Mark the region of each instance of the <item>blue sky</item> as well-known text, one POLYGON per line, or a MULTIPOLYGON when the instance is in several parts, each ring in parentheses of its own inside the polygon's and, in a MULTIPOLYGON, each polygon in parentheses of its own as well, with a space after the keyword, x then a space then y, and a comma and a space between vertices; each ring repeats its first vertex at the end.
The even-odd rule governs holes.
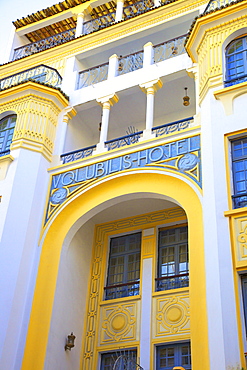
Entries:
POLYGON ((19 19, 37 11, 58 3, 58 2, 63 0, 55 0, 0 0, 0 12, 1 16, 0 29, 0 64, 7 62, 6 57, 3 56, 6 52, 7 46, 9 42, 9 37, 13 28, 12 21, 19 19))

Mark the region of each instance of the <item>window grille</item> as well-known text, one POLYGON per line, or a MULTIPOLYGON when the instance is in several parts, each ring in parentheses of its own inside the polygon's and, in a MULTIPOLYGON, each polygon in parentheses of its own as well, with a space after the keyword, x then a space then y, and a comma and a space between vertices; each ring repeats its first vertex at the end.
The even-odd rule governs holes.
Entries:
POLYGON ((134 296, 139 294, 140 276, 140 264, 141 242, 141 233, 137 233, 114 238, 111 239, 110 246, 107 280, 107 284, 105 288, 105 299, 113 299, 130 296, 134 296))
POLYGON ((118 351, 105 353, 101 355, 101 365, 100 370, 144 370, 141 366, 137 364, 137 351, 135 350, 120 350, 118 351))
POLYGON ((156 289, 157 291, 187 287, 189 284, 189 272, 188 249, 188 230, 187 226, 182 226, 182 227, 160 230, 159 235, 158 263, 158 276, 156 279, 156 289))

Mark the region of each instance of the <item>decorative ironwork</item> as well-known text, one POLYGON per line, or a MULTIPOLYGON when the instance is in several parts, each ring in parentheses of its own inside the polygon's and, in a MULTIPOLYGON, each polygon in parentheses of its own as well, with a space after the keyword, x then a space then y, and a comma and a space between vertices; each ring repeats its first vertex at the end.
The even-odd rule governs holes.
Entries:
POLYGON ((121 68, 118 69, 118 74, 120 75, 134 71, 139 69, 143 67, 143 51, 138 51, 138 52, 130 54, 121 58, 119 62, 120 64, 121 62, 121 68))
POLYGON ((181 120, 170 123, 155 127, 151 130, 156 134, 156 137, 169 134, 174 132, 183 130, 189 127, 190 127, 191 123, 193 123, 193 117, 191 117, 183 120, 181 120))
POLYGON ((247 207, 247 193, 243 193, 240 195, 233 195, 232 197, 233 203, 233 207, 234 209, 238 208, 247 207))
POLYGON ((64 43, 71 40, 75 38, 75 32, 76 30, 77 29, 73 28, 68 30, 41 40, 25 45, 15 49, 14 51, 13 60, 16 60, 33 54, 50 48, 64 43))
POLYGON ((110 25, 115 23, 115 12, 111 12, 106 15, 104 15, 86 22, 84 23, 83 28, 83 34, 89 34, 95 31, 97 31, 106 27, 110 26, 110 25))
POLYGON ((189 273, 184 273, 186 274, 182 274, 169 276, 160 277, 155 279, 156 283, 156 290, 159 291, 174 289, 185 287, 188 287, 189 285, 189 273))
POLYGON ((85 70, 79 73, 79 77, 77 86, 77 90, 103 81, 107 79, 108 73, 109 63, 104 63, 104 64, 97 66, 87 70, 85 70))
POLYGON ((116 284, 109 286, 104 287, 105 293, 105 299, 107 300, 120 298, 139 295, 139 290, 140 284, 139 280, 138 280, 126 283, 116 284))
POLYGON ((110 140, 105 142, 108 151, 113 149, 122 147, 127 145, 131 145, 138 142, 140 138, 143 131, 139 131, 131 134, 120 137, 116 139, 110 140))
POLYGON ((229 5, 236 2, 236 0, 211 0, 208 4, 204 12, 204 13, 216 10, 227 5, 229 5))
POLYGON ((127 355, 119 355, 114 364, 113 369, 114 370, 123 370, 121 369, 130 370, 145 370, 135 361, 135 357, 131 357, 127 355))
POLYGON ((96 147, 96 145, 88 147, 82 149, 66 153, 60 156, 60 157, 63 162, 63 164, 71 162, 88 157, 92 155, 94 150, 96 147))
POLYGON ((55 68, 49 67, 45 65, 40 65, 38 66, 10 76, 0 80, 0 89, 2 90, 6 88, 10 87, 19 83, 24 82, 31 79, 40 82, 49 84, 55 87, 56 87, 61 84, 62 80, 61 76, 55 68))
POLYGON ((241 76, 228 80, 224 82, 225 87, 231 86, 237 84, 244 82, 246 82, 247 80, 247 74, 246 74, 242 76, 241 76))
POLYGON ((185 45, 186 35, 183 35, 178 37, 164 42, 160 44, 154 46, 154 62, 157 63, 166 60, 175 56, 180 55, 186 52, 184 45, 185 45))
POLYGON ((127 6, 123 8, 123 16, 124 20, 131 18, 136 15, 143 13, 153 8, 154 7, 154 3, 153 0, 142 0, 144 1, 139 1, 127 6))

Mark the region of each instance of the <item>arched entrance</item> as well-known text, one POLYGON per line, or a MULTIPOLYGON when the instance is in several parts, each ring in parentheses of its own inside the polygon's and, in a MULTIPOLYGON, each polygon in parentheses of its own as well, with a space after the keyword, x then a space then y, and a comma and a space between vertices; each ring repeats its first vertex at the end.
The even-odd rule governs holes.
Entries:
POLYGON ((149 199, 159 199, 163 201, 171 201, 176 205, 180 205, 186 213, 189 230, 190 260, 190 302, 192 349, 193 367, 198 368, 203 361, 205 370, 209 368, 208 359, 207 324, 204 261, 202 218, 201 206, 199 198, 199 190, 181 176, 173 175, 159 171, 153 171, 138 172, 134 171, 101 182, 70 200, 52 221, 45 235, 42 245, 42 251, 33 304, 23 364, 23 370, 32 368, 43 369, 46 356, 49 351, 48 342, 54 305, 54 301, 58 280, 58 273, 61 260, 61 253, 65 245, 69 245, 75 234, 86 222, 88 227, 91 219, 96 215, 112 206, 119 204, 125 199, 132 200, 140 195, 149 199))

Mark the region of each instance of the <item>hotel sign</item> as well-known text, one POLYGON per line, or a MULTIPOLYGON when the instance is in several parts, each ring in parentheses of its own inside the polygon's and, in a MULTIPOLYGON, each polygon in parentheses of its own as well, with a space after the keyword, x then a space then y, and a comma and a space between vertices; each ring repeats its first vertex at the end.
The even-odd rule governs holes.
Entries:
POLYGON ((49 197, 49 201, 46 219, 46 222, 57 208, 76 191, 91 183, 108 176, 135 169, 149 167, 155 167, 167 169, 183 173, 195 182, 201 187, 200 160, 200 136, 195 136, 138 151, 85 166, 79 166, 75 169, 53 175, 52 180, 49 197))

